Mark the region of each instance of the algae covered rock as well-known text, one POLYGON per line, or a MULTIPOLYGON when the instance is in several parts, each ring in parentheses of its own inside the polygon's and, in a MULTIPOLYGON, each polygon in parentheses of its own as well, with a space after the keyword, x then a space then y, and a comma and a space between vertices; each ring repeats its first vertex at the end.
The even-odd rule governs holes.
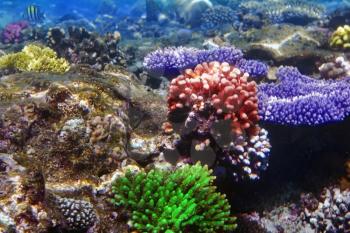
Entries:
MULTIPOLYGON (((121 168, 129 156, 128 147, 131 134, 136 133, 142 139, 147 136, 151 137, 161 133, 161 120, 165 118, 157 105, 163 103, 163 99, 136 82, 130 74, 124 71, 115 69, 99 73, 84 67, 76 67, 76 69, 64 74, 22 72, 2 77, 0 87, 0 152, 9 156, 24 169, 38 175, 41 179, 33 178, 25 172, 20 173, 22 181, 15 185, 15 189, 5 183, 9 189, 6 195, 10 197, 19 193, 27 199, 34 200, 38 209, 44 217, 40 230, 34 225, 28 225, 29 232, 46 232, 53 228, 61 228, 65 226, 72 229, 77 227, 88 228, 93 227, 93 232, 125 232, 125 224, 114 220, 118 213, 109 202, 108 192, 113 175, 121 168), (57 218, 52 212, 61 205, 57 202, 52 204, 47 198, 48 194, 54 194, 68 202, 62 218, 57 218), (79 205, 88 207, 89 221, 79 222, 80 215, 74 215, 72 219, 64 214, 69 209, 80 209, 79 205), (33 195, 27 198, 25 191, 21 190, 22 186, 27 188, 33 195), (145 104, 150 102, 155 107, 149 111, 145 104), (129 119, 139 119, 133 122, 129 119)), ((21 214, 24 210, 11 210, 9 202, 1 203, 2 197, 0 203, 5 211, 0 213, 3 219, 9 219, 4 222, 6 229, 14 225, 16 216, 20 215, 18 222, 24 218, 21 214)), ((33 209, 32 202, 27 201, 24 208, 33 209)), ((12 178, 6 172, 4 179, 12 178)))

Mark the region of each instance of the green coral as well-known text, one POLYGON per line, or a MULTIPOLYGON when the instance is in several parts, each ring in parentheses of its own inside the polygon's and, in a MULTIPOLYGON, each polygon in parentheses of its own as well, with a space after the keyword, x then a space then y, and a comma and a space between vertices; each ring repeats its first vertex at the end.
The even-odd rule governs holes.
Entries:
POLYGON ((215 177, 211 176, 212 171, 208 167, 197 164, 193 166, 187 165, 174 171, 168 171, 157 169, 152 170, 148 172, 141 172, 134 174, 130 171, 126 172, 125 176, 118 178, 112 186, 112 191, 114 194, 112 201, 115 205, 120 205, 130 210, 132 214, 132 226, 138 231, 144 233, 158 233, 162 232, 169 233, 194 232, 224 232, 232 230, 236 228, 235 217, 230 216, 230 206, 225 196, 216 191, 216 187, 212 184, 215 177))
POLYGON ((330 46, 339 48, 348 49, 350 48, 350 26, 348 25, 344 25, 343 27, 341 26, 338 27, 336 31, 332 34, 330 41, 330 46))
POLYGON ((58 58, 56 52, 49 48, 33 44, 31 44, 24 47, 22 51, 17 53, 13 53, 0 57, 0 68, 14 68, 23 71, 46 72, 59 73, 65 73, 70 69, 69 64, 66 60, 62 58, 58 58))

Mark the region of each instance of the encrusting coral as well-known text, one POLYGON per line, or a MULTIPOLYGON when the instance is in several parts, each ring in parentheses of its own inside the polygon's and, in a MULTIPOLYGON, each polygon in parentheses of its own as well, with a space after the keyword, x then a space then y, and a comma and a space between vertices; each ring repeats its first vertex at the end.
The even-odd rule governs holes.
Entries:
POLYGON ((350 47, 350 27, 349 25, 345 25, 343 26, 339 26, 335 32, 334 31, 330 39, 330 46, 332 47, 345 49, 349 49, 350 47))
POLYGON ((17 69, 21 71, 47 72, 60 73, 64 73, 68 71, 70 67, 68 62, 62 58, 58 58, 56 52, 49 48, 33 44, 25 46, 21 52, 9 54, 4 56, 0 57, 0 68, 8 68, 17 69))
POLYGON ((112 202, 117 205, 123 206, 132 212, 131 218, 133 227, 140 232, 164 232, 168 233, 195 232, 214 232, 229 231, 236 228, 235 217, 230 216, 230 206, 224 195, 217 192, 213 182, 215 178, 211 175, 211 171, 197 163, 195 166, 185 165, 173 171, 155 169, 148 172, 138 172, 136 175, 129 171, 123 176, 117 179, 114 184, 112 190, 115 196, 112 202))

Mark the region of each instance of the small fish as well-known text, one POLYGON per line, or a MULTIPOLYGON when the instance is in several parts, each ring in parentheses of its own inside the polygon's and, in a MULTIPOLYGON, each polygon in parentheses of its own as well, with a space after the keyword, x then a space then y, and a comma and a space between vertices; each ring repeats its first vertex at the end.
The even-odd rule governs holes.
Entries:
POLYGON ((45 17, 44 13, 40 10, 39 6, 31 4, 26 7, 26 10, 23 16, 29 21, 32 22, 41 22, 45 17))

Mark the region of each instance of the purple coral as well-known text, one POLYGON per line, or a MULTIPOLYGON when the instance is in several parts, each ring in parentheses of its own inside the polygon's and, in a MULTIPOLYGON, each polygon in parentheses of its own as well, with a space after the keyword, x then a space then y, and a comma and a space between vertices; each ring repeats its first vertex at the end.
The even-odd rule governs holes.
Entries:
POLYGON ((200 51, 194 48, 177 47, 179 48, 173 47, 169 47, 164 49, 159 49, 147 55, 144 60, 144 66, 152 75, 159 76, 175 76, 179 74, 182 70, 193 67, 197 64, 197 58, 196 54, 200 51))
POLYGON ((259 114, 262 120, 285 125, 317 125, 325 123, 344 120, 350 113, 350 87, 349 78, 341 80, 316 80, 301 74, 296 68, 290 67, 280 67, 276 74, 280 82, 276 84, 262 84, 258 87, 259 109, 259 114))
POLYGON ((27 28, 29 25, 27 21, 18 21, 18 22, 7 24, 2 33, 2 41, 7 44, 10 43, 17 43, 21 41, 22 33, 23 29, 27 28))
POLYGON ((147 55, 144 60, 144 67, 151 75, 158 76, 174 77, 180 74, 184 69, 193 68, 198 64, 205 62, 209 62, 216 61, 221 63, 226 62, 232 65, 240 64, 240 68, 249 73, 253 78, 263 76, 267 73, 268 67, 264 63, 252 60, 247 60, 243 59, 243 54, 241 50, 231 47, 222 47, 210 50, 200 50, 195 48, 175 47, 171 47, 163 49, 159 49, 147 55))
POLYGON ((268 67, 265 63, 258 61, 254 60, 250 60, 242 59, 236 64, 240 70, 249 74, 251 76, 249 77, 258 78, 267 76, 268 72, 268 67))

